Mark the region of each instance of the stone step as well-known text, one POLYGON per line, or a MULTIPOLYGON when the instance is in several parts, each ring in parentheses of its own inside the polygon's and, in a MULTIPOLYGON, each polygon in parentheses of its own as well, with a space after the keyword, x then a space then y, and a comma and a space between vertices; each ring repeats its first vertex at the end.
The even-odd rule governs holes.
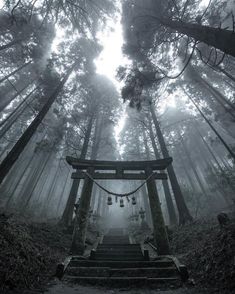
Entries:
POLYGON ((178 276, 167 278, 158 278, 136 277, 93 277, 89 276, 85 277, 81 276, 67 276, 63 279, 65 280, 72 283, 77 283, 81 284, 82 283, 86 283, 94 285, 101 285, 118 286, 122 286, 120 287, 134 285, 136 288, 136 286, 141 287, 153 285, 160 286, 160 285, 169 287, 169 285, 177 287, 181 287, 182 283, 178 276))
POLYGON ((77 260, 74 258, 70 261, 69 266, 72 267, 78 267, 76 266, 85 267, 103 267, 124 268, 132 268, 151 267, 161 268, 170 267, 174 265, 174 264, 171 260, 157 261, 113 261, 105 260, 107 261, 93 260, 77 260))
POLYGON ((111 245, 106 247, 100 246, 98 244, 97 249, 104 250, 131 250, 135 251, 137 250, 141 250, 141 248, 140 246, 136 247, 138 246, 133 247, 125 246, 126 247, 122 246, 124 247, 120 246, 113 246, 111 245))
POLYGON ((140 244, 115 244, 117 243, 113 244, 105 244, 101 243, 97 246, 106 248, 111 246, 114 247, 121 247, 125 248, 128 247, 133 248, 140 247, 140 244))
POLYGON ((113 235, 111 236, 115 235, 119 235, 123 236, 123 234, 124 230, 121 228, 113 228, 111 229, 110 229, 107 235, 113 235))
POLYGON ((94 258, 94 260, 112 261, 139 261, 144 260, 144 257, 140 255, 136 256, 137 255, 117 255, 117 256, 101 254, 96 254, 94 258))
POLYGON ((129 243, 129 237, 126 237, 116 236, 114 237, 104 237, 103 239, 103 243, 105 241, 109 241, 109 243, 112 239, 113 240, 115 241, 116 244, 116 241, 120 241, 121 239, 121 241, 126 240, 127 242, 125 243, 129 243))
POLYGON ((110 268, 106 267, 68 267, 66 270, 66 275, 75 276, 82 276, 99 277, 109 277, 110 275, 110 268))
POLYGON ((106 247, 100 246, 98 245, 96 249, 96 250, 100 249, 98 250, 115 250, 113 251, 117 250, 115 251, 120 250, 125 250, 125 251, 127 250, 132 251, 141 250, 141 247, 140 246, 136 247, 132 247, 124 246, 126 247, 122 246, 124 247, 120 246, 113 246, 111 245, 106 247))
POLYGON ((142 251, 141 249, 135 250, 122 250, 118 249, 112 250, 113 249, 102 250, 98 248, 95 252, 95 253, 104 254, 110 254, 108 255, 113 254, 113 255, 124 254, 138 254, 136 255, 141 254, 142 256, 142 251))
POLYGON ((175 267, 163 268, 129 268, 119 269, 104 267, 69 267, 66 271, 66 275, 75 276, 81 276, 86 277, 84 276, 97 277, 138 277, 159 278, 174 277, 178 275, 178 273, 175 267))
POLYGON ((105 236, 102 241, 103 244, 113 244, 111 243, 118 244, 127 244, 131 243, 129 242, 129 238, 127 235, 126 237, 122 236, 105 236))
POLYGON ((165 278, 178 276, 178 272, 176 268, 174 267, 170 267, 166 268, 133 268, 115 269, 113 268, 109 270, 110 276, 115 277, 139 277, 158 278, 165 278))

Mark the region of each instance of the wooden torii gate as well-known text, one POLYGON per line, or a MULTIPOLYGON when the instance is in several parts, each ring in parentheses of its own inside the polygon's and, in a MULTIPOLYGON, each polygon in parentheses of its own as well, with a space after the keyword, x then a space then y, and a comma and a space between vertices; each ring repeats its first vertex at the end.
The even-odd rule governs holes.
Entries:
POLYGON ((147 180, 147 186, 152 218, 154 241, 157 246, 158 252, 161 255, 171 254, 170 253, 168 238, 162 213, 161 206, 155 182, 155 180, 167 180, 167 174, 163 172, 172 162, 172 158, 168 158, 150 161, 110 161, 88 160, 78 159, 71 157, 66 157, 67 162, 77 171, 72 174, 72 179, 84 179, 84 183, 79 203, 78 216, 75 225, 71 250, 73 254, 83 254, 85 247, 85 242, 88 216, 89 212, 93 185, 93 180, 147 180))

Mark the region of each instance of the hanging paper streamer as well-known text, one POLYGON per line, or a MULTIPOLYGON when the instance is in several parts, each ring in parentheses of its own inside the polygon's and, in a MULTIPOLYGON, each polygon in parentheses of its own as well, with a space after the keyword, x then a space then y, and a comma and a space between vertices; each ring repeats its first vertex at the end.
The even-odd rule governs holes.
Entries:
POLYGON ((118 197, 116 195, 116 204, 118 201, 118 197))
POLYGON ((130 200, 128 196, 126 196, 127 201, 130 202, 130 200))

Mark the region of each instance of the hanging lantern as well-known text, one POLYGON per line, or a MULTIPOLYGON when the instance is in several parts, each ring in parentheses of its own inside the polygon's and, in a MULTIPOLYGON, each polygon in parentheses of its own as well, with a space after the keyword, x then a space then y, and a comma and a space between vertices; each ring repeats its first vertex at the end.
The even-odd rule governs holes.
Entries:
POLYGON ((123 208, 124 207, 124 203, 123 199, 120 199, 120 207, 123 208))
POLYGON ((112 205, 112 197, 110 195, 107 200, 107 205, 112 205))
POLYGON ((136 205, 136 201, 135 197, 132 197, 132 205, 136 205))

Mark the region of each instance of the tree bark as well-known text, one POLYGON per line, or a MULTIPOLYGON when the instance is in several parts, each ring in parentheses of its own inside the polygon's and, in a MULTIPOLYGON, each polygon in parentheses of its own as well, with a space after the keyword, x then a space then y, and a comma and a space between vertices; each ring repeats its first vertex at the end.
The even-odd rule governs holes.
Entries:
POLYGON ((194 165, 193 161, 184 141, 182 136, 178 130, 178 135, 185 154, 187 158, 187 160, 190 166, 197 181, 201 190, 204 195, 205 199, 209 200, 209 197, 203 184, 194 165))
MULTIPOLYGON (((198 72, 193 66, 189 65, 186 71, 191 78, 193 80, 197 82, 203 88, 208 92, 210 93, 210 94, 215 100, 222 108, 226 112, 230 114, 233 120, 235 117, 235 112, 234 114, 235 107, 231 101, 230 101, 222 94, 207 81, 203 78, 201 76, 198 72), (226 103, 227 105, 229 107, 226 107, 226 103)), ((218 111, 217 109, 216 111, 216 106, 214 106, 211 103, 212 98, 211 100, 207 102, 212 106, 217 113, 218 111)))
POLYGON ((0 165, 0 184, 1 184, 12 167, 28 143, 47 113, 62 89, 64 85, 67 81, 70 75, 74 69, 77 65, 77 60, 73 65, 68 71, 64 78, 61 81, 57 87, 44 105, 43 107, 17 142, 0 165))
MULTIPOLYGON (((177 218, 176 213, 173 202, 171 194, 168 180, 163 180, 162 183, 165 197, 168 211, 170 225, 174 225, 177 224, 177 218)), ((160 155, 154 138, 154 135, 151 123, 150 116, 149 119, 149 125, 150 137, 154 151, 155 157, 156 159, 160 159, 160 155)))
POLYGON ((6 100, 5 101, 5 97, 4 96, 0 104, 0 112, 4 110, 11 102, 25 91, 35 80, 36 79, 32 80, 24 86, 11 97, 6 100))
POLYGON ((221 72, 229 78, 234 82, 235 82, 235 77, 233 76, 220 66, 214 66, 212 67, 216 70, 219 70, 221 72))
POLYGON ((35 172, 35 173, 29 182, 29 185, 24 188, 22 195, 22 199, 20 204, 20 208, 22 212, 23 213, 27 207, 33 195, 33 192, 39 181, 45 169, 47 164, 49 161, 52 154, 52 151, 50 151, 45 157, 45 153, 42 157, 42 162, 40 161, 39 165, 35 172))
POLYGON ((57 206, 56 212, 56 216, 59 216, 61 204, 64 194, 68 181, 70 173, 71 172, 67 172, 67 174, 62 190, 60 194, 59 200, 57 206))
MULTIPOLYGON (((63 225, 68 226, 70 226, 73 218, 74 208, 80 183, 80 179, 74 179, 72 183, 72 185, 67 202, 62 217, 60 221, 63 225)), ((89 119, 88 125, 86 131, 83 144, 81 153, 80 157, 81 159, 85 159, 87 152, 93 123, 93 117, 92 115, 89 119)))
MULTIPOLYGON (((101 137, 103 122, 103 118, 102 118, 98 115, 96 119, 96 123, 94 132, 94 136, 91 153, 90 159, 93 160, 97 159, 97 157, 99 149, 101 137)), ((95 197, 97 190, 97 185, 95 185, 93 189, 91 200, 91 208, 93 211, 95 202, 95 197)))
POLYGON ((1 139, 16 121, 28 106, 27 104, 29 99, 30 99, 32 94, 39 88, 37 87, 35 87, 24 99, 11 114, 4 119, 0 124, 0 128, 1 126, 2 128, 0 131, 0 139, 1 139))
POLYGON ((3 82, 16 73, 31 63, 33 61, 30 61, 22 65, 15 70, 10 73, 4 77, 5 78, 0 79, 0 83, 2 83, 3 82))
MULTIPOLYGON (((192 221, 192 217, 190 214, 186 204, 182 193, 172 164, 167 168, 167 169, 172 188, 178 210, 179 216, 179 224, 184 224, 192 221)), ((150 108, 150 109, 155 127, 156 129, 157 135, 162 153, 164 158, 170 157, 165 143, 165 141, 162 133, 152 104, 151 103, 150 108)))
POLYGON ((191 23, 186 23, 182 21, 172 20, 168 18, 160 18, 160 23, 165 26, 170 28, 175 31, 176 31, 193 38, 194 40, 203 42, 210 46, 212 46, 220 50, 225 53, 235 57, 235 32, 219 28, 215 28, 203 25, 191 23))
MULTIPOLYGON (((146 214, 146 220, 149 226, 152 226, 151 213, 150 206, 149 204, 148 197, 145 185, 141 188, 142 196, 143 200, 146 214)), ((148 147, 146 134, 144 129, 142 126, 142 131, 144 140, 144 144, 146 156, 147 161, 148 160, 150 160, 150 156, 149 147, 148 147)), ((138 137, 137 145, 139 146, 139 139, 138 137)), ((140 151, 138 147, 138 153, 140 151)), ((139 154, 140 157, 140 153, 139 154)))
POLYGON ((0 46, 0 51, 6 50, 7 49, 21 42, 23 40, 21 39, 16 39, 4 45, 0 46))
POLYGON ((184 92, 192 103, 193 103, 196 108, 200 114, 204 119, 212 130, 216 135, 221 142, 222 144, 231 156, 234 160, 235 159, 235 155, 233 151, 225 141, 219 133, 214 127, 210 121, 203 113, 197 104, 191 96, 185 91, 183 87, 182 88, 184 92))
POLYGON ((233 118, 235 118, 235 114, 232 111, 225 108, 223 102, 227 104, 233 111, 235 111, 235 107, 231 101, 230 101, 222 94, 207 81, 199 76, 200 77, 202 82, 208 90, 216 99, 226 110, 227 111, 230 113, 233 118))

